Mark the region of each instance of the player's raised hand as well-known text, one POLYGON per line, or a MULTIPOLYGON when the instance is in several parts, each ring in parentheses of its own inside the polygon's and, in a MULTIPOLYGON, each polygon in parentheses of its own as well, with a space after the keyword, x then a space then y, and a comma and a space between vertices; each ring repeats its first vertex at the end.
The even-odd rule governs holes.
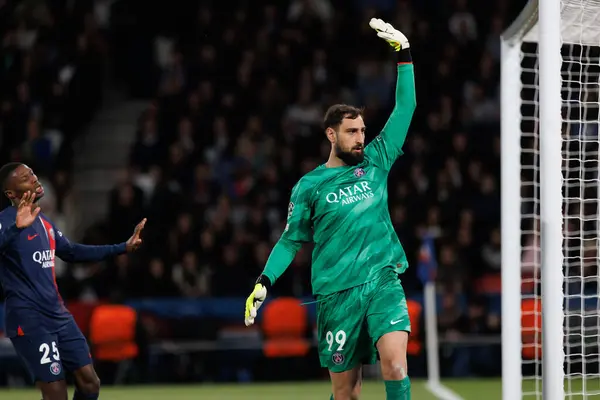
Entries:
POLYGON ((258 310, 264 302, 266 298, 267 294, 267 289, 264 285, 260 283, 256 283, 253 291, 247 299, 245 306, 245 325, 249 326, 253 324, 257 315, 258 310))
POLYGON ((145 217, 141 222, 137 224, 135 228, 132 236, 127 240, 126 244, 126 248, 127 252, 132 252, 138 249, 141 244, 142 244, 142 240, 140 236, 143 229, 147 220, 145 217))
POLYGON ((385 40, 397 51, 411 47, 406 36, 401 32, 393 27, 391 24, 387 23, 380 19, 372 18, 369 23, 370 27, 376 31, 377 31, 377 36, 385 40))
POLYGON ((33 224, 40 212, 40 207, 35 203, 36 195, 34 192, 27 192, 23 194, 23 195, 18 205, 17 210, 15 223, 18 228, 25 228, 33 224))

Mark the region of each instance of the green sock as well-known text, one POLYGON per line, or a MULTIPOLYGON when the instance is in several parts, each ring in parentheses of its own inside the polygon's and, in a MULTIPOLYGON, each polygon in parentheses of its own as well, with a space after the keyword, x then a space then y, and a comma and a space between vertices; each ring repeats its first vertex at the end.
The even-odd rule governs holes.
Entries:
POLYGON ((334 400, 334 398, 333 394, 331 394, 330 399, 330 400, 334 400))
POLYGON ((384 381, 386 390, 386 400, 411 400, 411 387, 409 378, 408 376, 401 380, 384 381))

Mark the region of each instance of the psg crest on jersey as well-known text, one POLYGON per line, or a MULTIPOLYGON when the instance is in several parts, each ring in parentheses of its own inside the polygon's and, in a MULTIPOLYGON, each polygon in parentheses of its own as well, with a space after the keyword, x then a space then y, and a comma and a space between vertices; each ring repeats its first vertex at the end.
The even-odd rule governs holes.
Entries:
POLYGON ((354 170, 354 175, 359 178, 365 175, 365 173, 364 169, 359 167, 354 170))

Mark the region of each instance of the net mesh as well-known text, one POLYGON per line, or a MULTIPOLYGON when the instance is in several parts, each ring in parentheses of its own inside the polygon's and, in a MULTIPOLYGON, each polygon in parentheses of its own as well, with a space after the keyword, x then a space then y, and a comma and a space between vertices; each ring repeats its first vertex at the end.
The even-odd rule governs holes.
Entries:
MULTIPOLYGON (((600 44, 600 0, 562 0, 561 4, 562 60, 562 161, 563 183, 563 236, 564 312, 565 394, 567 399, 600 399, 599 350, 600 309, 598 304, 600 272, 598 268, 598 218, 600 213, 599 190, 599 149, 598 128, 599 124, 600 44)), ((522 240, 522 281, 523 399, 542 399, 542 381, 541 270, 540 230, 539 77, 539 62, 534 28, 521 46, 522 116, 521 124, 522 240)))

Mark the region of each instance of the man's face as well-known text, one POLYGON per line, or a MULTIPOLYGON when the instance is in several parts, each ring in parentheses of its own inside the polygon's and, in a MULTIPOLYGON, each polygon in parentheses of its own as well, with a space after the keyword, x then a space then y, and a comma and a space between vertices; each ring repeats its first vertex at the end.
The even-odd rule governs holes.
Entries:
POLYGON ((16 168, 10 176, 7 185, 6 195, 11 200, 20 199, 24 193, 29 192, 35 193, 37 201, 44 196, 44 190, 41 184, 31 168, 23 164, 16 168))
POLYGON ((365 124, 362 116, 358 116, 356 119, 344 118, 335 135, 334 147, 335 155, 348 165, 355 165, 361 163, 364 159, 365 124))

